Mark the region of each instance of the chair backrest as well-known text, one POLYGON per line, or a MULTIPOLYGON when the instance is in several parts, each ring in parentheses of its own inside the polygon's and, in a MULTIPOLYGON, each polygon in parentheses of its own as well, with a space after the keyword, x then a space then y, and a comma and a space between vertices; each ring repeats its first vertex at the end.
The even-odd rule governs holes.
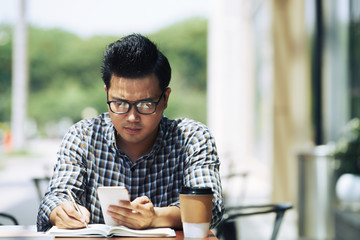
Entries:
POLYGON ((50 177, 43 177, 41 178, 33 178, 32 180, 37 191, 39 201, 41 201, 43 199, 44 195, 49 183, 50 179, 50 177))
POLYGON ((235 219, 242 217, 261 214, 274 213, 276 214, 271 240, 275 240, 279 231, 282 220, 284 215, 286 211, 292 208, 292 205, 289 203, 282 203, 278 204, 253 205, 249 206, 238 206, 226 207, 226 209, 222 220, 216 228, 216 234, 219 239, 228 240, 237 240, 237 234, 235 222, 235 219))
POLYGON ((5 213, 0 213, 0 225, 19 225, 17 219, 13 216, 9 214, 5 213))

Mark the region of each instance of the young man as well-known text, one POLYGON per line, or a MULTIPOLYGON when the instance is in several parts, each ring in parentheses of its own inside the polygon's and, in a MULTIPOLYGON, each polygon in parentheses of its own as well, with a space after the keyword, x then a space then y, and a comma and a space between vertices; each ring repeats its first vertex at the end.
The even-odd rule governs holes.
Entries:
POLYGON ((81 121, 72 126, 65 136, 59 149, 57 162, 48 190, 40 206, 37 221, 38 231, 45 231, 53 225, 63 228, 83 228, 85 223, 104 223, 103 216, 96 190, 99 186, 125 186, 129 191, 131 203, 120 201, 119 205, 110 207, 108 212, 117 223, 132 228, 139 229, 153 227, 164 227, 181 228, 180 206, 178 195, 181 186, 207 186, 212 188, 214 195, 211 227, 215 226, 221 219, 223 212, 223 204, 219 171, 219 161, 214 139, 206 126, 198 122, 187 119, 170 120, 163 115, 172 89, 168 87, 171 76, 171 69, 167 59, 148 38, 138 34, 132 34, 109 45, 104 55, 102 71, 105 91, 107 96, 108 112, 94 118, 81 121), (77 212, 67 193, 67 188, 71 191, 80 206, 82 215, 77 212))

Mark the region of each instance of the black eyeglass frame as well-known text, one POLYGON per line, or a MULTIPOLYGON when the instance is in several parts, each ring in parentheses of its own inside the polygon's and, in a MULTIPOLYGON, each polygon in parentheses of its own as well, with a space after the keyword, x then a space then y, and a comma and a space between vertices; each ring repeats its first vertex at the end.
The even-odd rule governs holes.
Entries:
POLYGON ((130 102, 126 100, 110 101, 108 99, 108 92, 107 95, 107 103, 111 112, 115 113, 116 114, 125 114, 129 112, 131 110, 132 106, 134 106, 137 113, 144 115, 149 115, 155 113, 158 105, 162 99, 164 95, 165 91, 163 91, 160 96, 159 100, 157 101, 150 101, 140 100, 133 103, 130 102), (127 103, 129 106, 128 110, 125 112, 121 113, 113 111, 110 104, 113 102, 120 102, 127 103), (155 104, 154 111, 149 113, 143 113, 138 110, 137 105, 138 104, 142 102, 145 102, 155 104))

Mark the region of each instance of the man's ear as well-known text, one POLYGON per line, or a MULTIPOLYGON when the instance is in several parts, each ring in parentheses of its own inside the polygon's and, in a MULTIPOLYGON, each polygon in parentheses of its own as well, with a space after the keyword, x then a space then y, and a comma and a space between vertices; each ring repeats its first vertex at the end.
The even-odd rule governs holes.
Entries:
POLYGON ((107 89, 106 85, 104 85, 104 89, 107 94, 107 89))
POLYGON ((166 109, 168 104, 167 105, 169 97, 171 92, 171 88, 169 87, 165 90, 164 97, 165 95, 164 107, 164 111, 166 109))

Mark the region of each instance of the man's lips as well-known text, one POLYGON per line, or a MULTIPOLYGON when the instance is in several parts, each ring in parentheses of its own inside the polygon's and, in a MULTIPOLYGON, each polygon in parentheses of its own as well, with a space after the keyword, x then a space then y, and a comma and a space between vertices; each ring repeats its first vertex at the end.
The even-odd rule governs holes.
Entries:
POLYGON ((124 127, 125 131, 131 134, 133 134, 137 133, 142 129, 135 127, 124 127))

